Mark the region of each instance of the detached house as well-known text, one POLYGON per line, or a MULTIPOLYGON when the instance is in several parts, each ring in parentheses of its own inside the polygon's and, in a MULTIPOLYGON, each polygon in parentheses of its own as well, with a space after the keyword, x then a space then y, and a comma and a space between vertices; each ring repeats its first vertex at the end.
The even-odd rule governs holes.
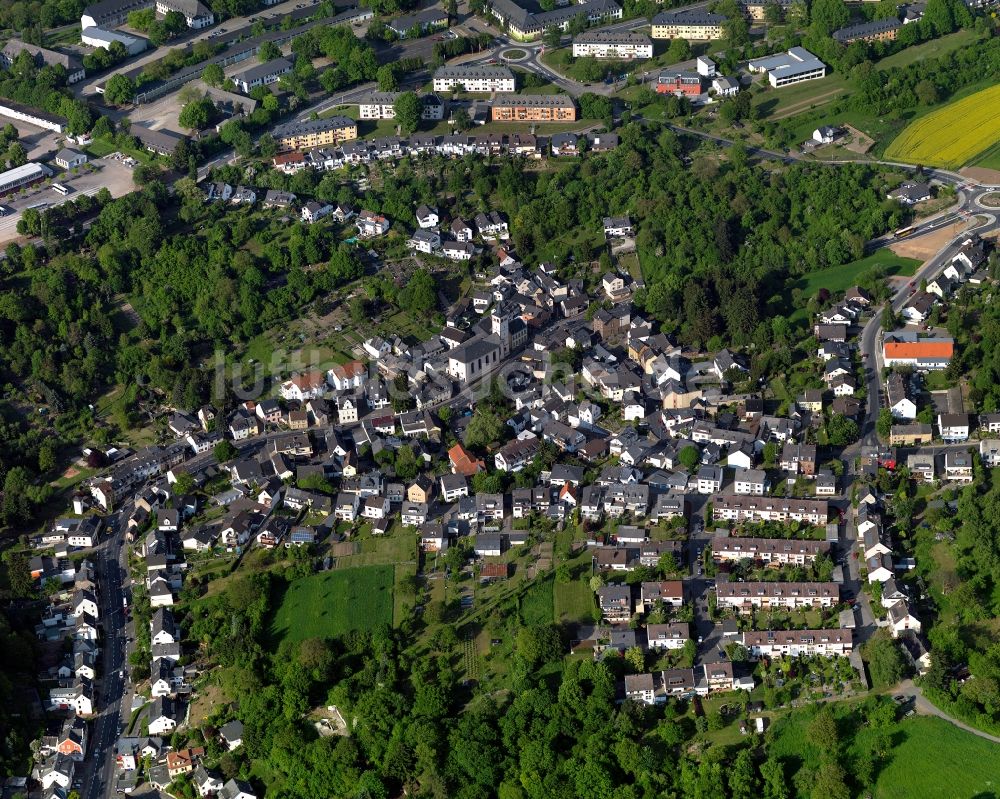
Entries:
POLYGON ((356 219, 356 224, 360 238, 371 238, 381 236, 388 232, 390 225, 389 221, 385 216, 366 210, 362 210, 358 215, 356 219))
POLYGON ((603 618, 608 621, 614 623, 626 622, 631 618, 633 610, 632 605, 631 590, 629 586, 607 585, 601 587, 597 592, 599 604, 603 618))
MULTIPOLYGON (((287 400, 302 401, 320 397, 326 388, 326 380, 323 372, 315 371, 296 375, 281 385, 280 392, 282 397, 287 400)), ((276 416, 272 423, 277 423, 281 418, 280 407, 276 416)))
POLYGON ((967 441, 969 437, 970 429, 969 418, 967 414, 946 413, 938 415, 937 420, 939 435, 945 442, 952 443, 967 441))

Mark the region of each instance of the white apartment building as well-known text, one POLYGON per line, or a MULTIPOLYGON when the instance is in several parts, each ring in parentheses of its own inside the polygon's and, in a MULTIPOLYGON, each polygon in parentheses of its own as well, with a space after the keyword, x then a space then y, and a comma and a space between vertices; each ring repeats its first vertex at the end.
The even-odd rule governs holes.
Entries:
POLYGON ((717 495, 712 498, 713 506, 713 518, 718 521, 777 521, 781 522, 794 521, 805 522, 815 525, 826 525, 829 514, 827 500, 717 495))
POLYGON ((746 559, 768 563, 803 565, 813 562, 820 555, 829 554, 830 546, 828 541, 754 538, 743 538, 719 536, 714 538, 711 543, 712 558, 717 562, 737 562, 746 559))
POLYGON ((825 608, 833 607, 839 603, 839 585, 835 583, 808 583, 737 582, 719 584, 716 588, 718 607, 724 609, 731 609, 743 614, 749 613, 754 609, 770 610, 774 609, 825 608))
POLYGON ((624 60, 653 58, 653 45, 648 36, 628 31, 619 31, 595 30, 585 32, 574 38, 572 51, 574 58, 585 57, 594 57, 600 59, 609 59, 624 60))
POLYGON ((514 92, 516 84, 513 72, 508 67, 488 66, 442 66, 434 72, 433 87, 434 92, 445 92, 457 89, 475 93, 514 92))
POLYGON ((757 659, 763 657, 771 658, 784 656, 795 657, 800 655, 847 656, 853 651, 853 638, 851 630, 847 629, 821 630, 769 630, 744 632, 743 637, 743 644, 752 658, 757 659))

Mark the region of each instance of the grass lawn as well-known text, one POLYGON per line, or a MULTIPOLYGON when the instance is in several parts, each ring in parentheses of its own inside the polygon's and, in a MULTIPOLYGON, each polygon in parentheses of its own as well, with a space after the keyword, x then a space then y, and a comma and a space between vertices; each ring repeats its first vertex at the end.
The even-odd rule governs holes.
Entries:
POLYGON ((618 256, 618 263, 620 268, 626 269, 634 280, 638 280, 642 277, 640 264, 637 252, 630 252, 618 256))
POLYGON ((585 580, 575 580, 567 583, 555 582, 553 596, 553 605, 554 615, 556 623, 589 621, 593 621, 593 611, 596 606, 594 594, 585 580))
POLYGON ((145 150, 128 147, 120 147, 108 138, 96 138, 83 150, 93 159, 100 158, 115 152, 122 152, 132 157, 141 163, 150 164, 156 160, 155 156, 145 150))
POLYGON ((390 566, 368 566, 325 572, 298 579, 286 591, 271 625, 271 635, 276 642, 287 638, 296 641, 314 637, 333 637, 358 629, 371 629, 379 625, 392 623, 394 568, 390 566))
POLYGON ((876 67, 881 70, 885 70, 895 67, 905 67, 921 60, 938 57, 944 54, 973 43, 981 37, 973 30, 965 29, 942 37, 909 47, 876 63, 876 67))
POLYGON ((805 111, 815 106, 824 105, 840 97, 848 91, 848 80, 838 73, 822 79, 804 82, 800 84, 776 89, 768 87, 762 90, 763 83, 754 88, 753 105, 758 108, 762 119, 768 119, 805 111))
POLYGON ((900 723, 898 737, 902 739, 892 750, 890 761, 878 776, 874 793, 875 799, 951 799, 955 797, 986 797, 995 795, 999 776, 996 744, 975 736, 937 718, 914 718, 900 723))
POLYGON ((996 145, 988 149, 979 155, 976 159, 970 165, 989 169, 1000 170, 1000 141, 996 145))
POLYGON ((907 276, 912 275, 921 262, 917 259, 901 257, 884 248, 866 257, 854 262, 813 272, 796 281, 795 287, 800 288, 806 296, 813 296, 820 288, 825 288, 831 292, 840 292, 855 284, 859 276, 865 272, 876 267, 884 268, 887 274, 907 276))
POLYGON ((520 599, 520 614, 524 625, 536 625, 551 624, 553 620, 554 599, 553 594, 553 579, 551 577, 533 582, 520 599))

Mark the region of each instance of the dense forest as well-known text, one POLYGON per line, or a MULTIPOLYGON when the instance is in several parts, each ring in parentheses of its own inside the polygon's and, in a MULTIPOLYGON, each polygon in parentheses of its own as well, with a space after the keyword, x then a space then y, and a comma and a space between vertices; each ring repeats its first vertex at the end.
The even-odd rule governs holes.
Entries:
MULTIPOLYGON (((874 697, 842 711, 816 706, 795 719, 806 723, 810 742, 800 744, 817 766, 802 770, 795 762, 770 755, 766 738, 753 733, 730 744, 705 748, 704 733, 725 725, 719 710, 691 713, 690 703, 677 700, 656 708, 616 700, 627 658, 564 660, 566 631, 558 626, 532 624, 513 607, 504 609, 492 626, 493 634, 514 643, 501 691, 478 690, 458 680, 461 632, 446 624, 428 641, 418 616, 398 628, 349 633, 339 638, 274 641, 269 631, 270 616, 288 581, 302 576, 300 565, 236 575, 225 588, 198 599, 193 586, 185 625, 210 661, 220 664, 213 677, 226 696, 240 698, 230 706, 220 705, 203 726, 186 736, 191 744, 212 740, 211 731, 236 714, 245 723, 244 749, 222 757, 220 765, 226 776, 242 776, 266 785, 269 798, 397 796, 526 799, 558 797, 712 799, 787 799, 793 796, 846 799, 873 784, 890 748, 896 709, 886 697, 874 697), (312 707, 335 705, 351 727, 351 737, 320 737, 303 717, 312 707), (848 749, 849 729, 867 728, 870 742, 848 749)), ((745 713, 746 696, 733 698, 731 714, 745 713)))

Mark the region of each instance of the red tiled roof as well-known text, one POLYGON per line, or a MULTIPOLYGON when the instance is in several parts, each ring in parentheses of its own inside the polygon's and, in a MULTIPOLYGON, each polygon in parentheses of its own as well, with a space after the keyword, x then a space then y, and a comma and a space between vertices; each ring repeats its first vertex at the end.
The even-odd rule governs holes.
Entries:
POLYGON ((954 346, 952 341, 919 341, 915 342, 886 342, 884 351, 887 358, 897 359, 920 358, 949 358, 953 356, 954 346))

